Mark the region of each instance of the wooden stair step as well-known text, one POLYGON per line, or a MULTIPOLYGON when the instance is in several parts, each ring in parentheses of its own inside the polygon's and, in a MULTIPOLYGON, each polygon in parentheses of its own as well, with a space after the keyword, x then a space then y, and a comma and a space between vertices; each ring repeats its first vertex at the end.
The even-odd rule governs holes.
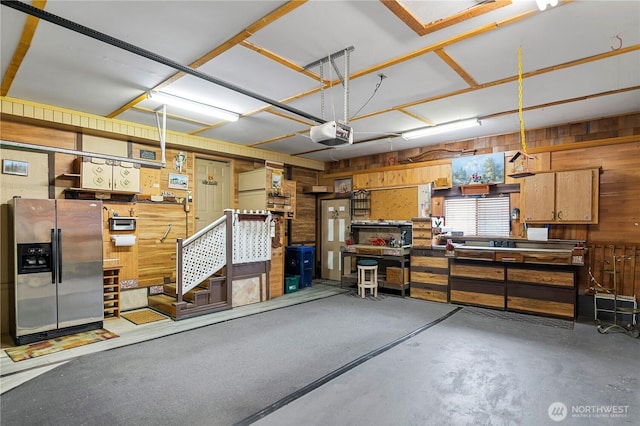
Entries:
MULTIPOLYGON (((189 291, 183 295, 183 300, 189 302, 193 303, 197 305, 205 304, 209 303, 209 291, 206 287, 198 286, 189 291)), ((164 284, 163 289, 164 293, 175 298, 177 295, 176 284, 164 284)))
MULTIPOLYGON (((166 294, 174 296, 177 294, 177 287, 175 283, 170 283, 172 284, 164 284, 163 287, 163 292, 166 294)), ((207 290, 208 286, 202 284, 197 286, 191 291, 196 290, 207 290)))
POLYGON ((176 313, 176 308, 175 304, 177 300, 175 298, 165 294, 161 294, 157 295, 153 295, 148 297, 148 306, 154 309, 167 314, 175 319, 176 313))

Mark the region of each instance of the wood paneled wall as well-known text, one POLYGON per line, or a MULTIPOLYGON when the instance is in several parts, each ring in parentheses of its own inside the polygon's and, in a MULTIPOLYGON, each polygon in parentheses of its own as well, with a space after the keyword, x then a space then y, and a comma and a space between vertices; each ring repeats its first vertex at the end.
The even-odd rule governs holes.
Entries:
POLYGON ((607 288, 614 288, 615 285, 619 294, 640 296, 640 246, 634 245, 621 245, 614 242, 600 242, 587 244, 587 262, 588 268, 581 280, 582 285, 579 290, 583 291, 592 286, 588 272, 590 270, 594 278, 603 286, 607 288), (616 278, 614 282, 613 274, 602 271, 612 271, 614 266, 614 255, 615 259, 616 278))
MULTIPOLYGON (((589 243, 621 248, 640 247, 640 112, 622 116, 593 120, 526 132, 528 152, 534 155, 535 159, 531 161, 531 168, 536 171, 581 169, 595 167, 601 167, 599 207, 599 223, 595 225, 552 225, 549 237, 555 239, 585 240, 589 243)), ((506 155, 521 149, 519 135, 515 133, 436 145, 327 163, 320 180, 324 185, 332 185, 333 179, 353 176, 354 188, 373 188, 398 187, 429 182, 444 172, 438 170, 444 162, 450 163, 453 151, 473 149, 478 155, 504 151, 506 155), (390 166, 387 159, 396 154, 399 162, 406 168, 404 180, 396 175, 402 166, 390 166), (418 176, 419 183, 411 175, 418 176)), ((640 295, 640 273, 627 273, 623 287, 624 293, 640 295)), ((524 237, 523 223, 512 221, 512 237, 524 237)), ((520 207, 520 194, 510 194, 511 208, 520 207)), ((579 287, 583 290, 589 285, 581 273, 579 287)), ((507 178, 506 183, 518 183, 517 179, 507 178)))
POLYGON ((181 205, 171 204, 139 203, 137 207, 138 211, 138 264, 139 276, 138 286, 145 286, 163 284, 165 277, 174 283, 176 278, 176 239, 181 238, 187 238, 185 213, 181 205))
POLYGON ((304 188, 317 185, 318 179, 318 172, 313 170, 295 168, 291 170, 291 180, 296 181, 296 190, 297 194, 296 219, 292 221, 289 231, 289 241, 290 245, 314 245, 316 241, 317 204, 315 194, 308 194, 304 193, 304 188))

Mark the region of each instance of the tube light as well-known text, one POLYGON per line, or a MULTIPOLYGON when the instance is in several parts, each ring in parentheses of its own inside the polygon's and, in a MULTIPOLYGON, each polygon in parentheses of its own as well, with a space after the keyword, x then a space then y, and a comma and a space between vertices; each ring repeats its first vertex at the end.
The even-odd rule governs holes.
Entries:
POLYGON ((418 129, 402 133, 402 138, 407 140, 426 136, 438 134, 446 132, 468 128, 481 125, 481 121, 476 118, 473 119, 463 120, 419 129, 418 129))
POLYGON ((162 104, 172 106, 194 112, 228 121, 237 121, 239 118, 239 114, 213 106, 205 104, 166 93, 149 91, 147 94, 148 99, 162 104))

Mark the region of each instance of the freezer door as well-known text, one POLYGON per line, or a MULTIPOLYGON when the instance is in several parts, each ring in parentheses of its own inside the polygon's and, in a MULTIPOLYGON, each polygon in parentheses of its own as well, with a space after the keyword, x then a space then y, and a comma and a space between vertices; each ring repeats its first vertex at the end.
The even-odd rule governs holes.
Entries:
MULTIPOLYGON (((14 268, 15 302, 15 332, 18 337, 30 334, 53 330, 57 328, 56 284, 52 272, 21 274, 17 273, 17 263, 14 268)), ((36 243, 51 244, 55 226, 55 204, 52 200, 42 199, 13 199, 14 236, 14 250, 17 250, 18 244, 31 244, 36 243)), ((17 262, 18 257, 16 252, 13 260, 17 262)))
POLYGON ((61 257, 58 272, 58 327, 62 328, 94 322, 103 320, 103 286, 102 251, 103 247, 102 238, 103 226, 101 201, 73 200, 61 200, 56 200, 57 206, 57 223, 58 237, 61 257))

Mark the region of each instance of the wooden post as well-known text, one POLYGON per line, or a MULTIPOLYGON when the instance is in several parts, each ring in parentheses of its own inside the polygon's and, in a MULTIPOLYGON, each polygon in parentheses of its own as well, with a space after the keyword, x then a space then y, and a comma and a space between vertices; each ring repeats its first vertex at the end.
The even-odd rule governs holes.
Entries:
POLYGON ((234 214, 232 209, 225 210, 226 220, 226 277, 227 299, 227 304, 232 307, 232 293, 233 271, 233 222, 234 214))
POLYGON ((183 258, 183 238, 178 238, 176 242, 177 247, 176 250, 176 301, 181 304, 183 296, 182 292, 183 270, 182 272, 183 264, 182 260, 183 258))

